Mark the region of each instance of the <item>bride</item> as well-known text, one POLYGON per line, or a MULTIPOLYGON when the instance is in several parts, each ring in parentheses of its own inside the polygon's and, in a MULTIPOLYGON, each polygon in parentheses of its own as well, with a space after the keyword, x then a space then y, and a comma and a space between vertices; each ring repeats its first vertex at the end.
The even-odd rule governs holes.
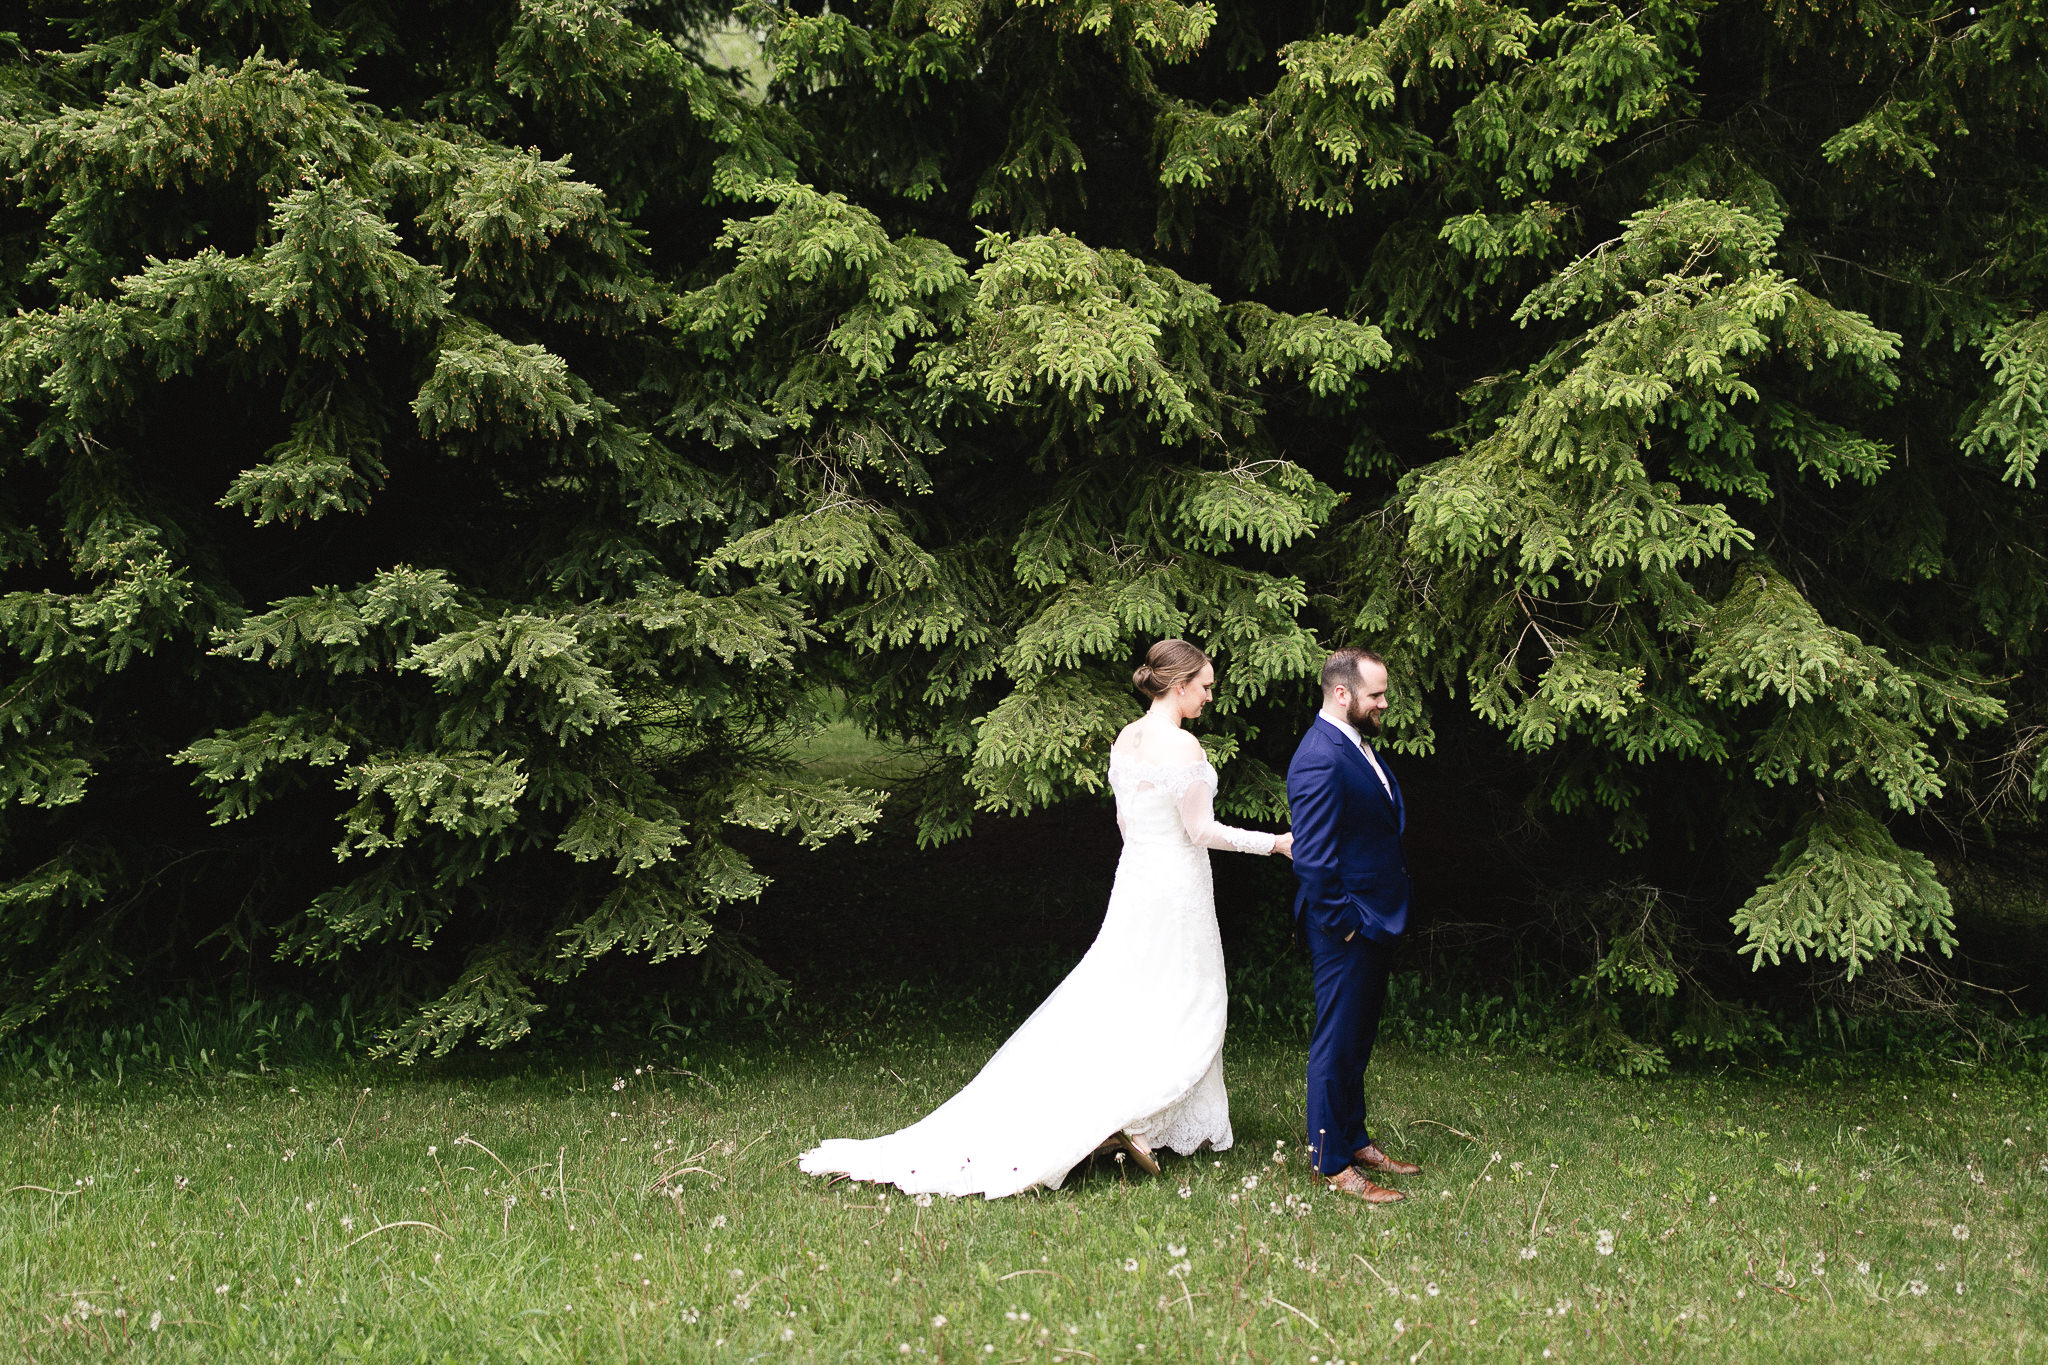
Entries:
POLYGON ((1132 680, 1152 701, 1146 714, 1123 729, 1112 747, 1108 773, 1124 843, 1102 928, 1086 956, 964 1089, 924 1119, 896 1133, 868 1140, 830 1139, 800 1157, 801 1170, 895 1184, 906 1192, 1003 1197, 1040 1185, 1057 1188, 1076 1164, 1095 1152, 1119 1146, 1149 1173, 1159 1170, 1152 1152, 1169 1147, 1185 1156, 1206 1144, 1219 1152, 1233 1143, 1221 1063, 1227 1004, 1224 963, 1215 913, 1208 849, 1291 856, 1292 837, 1236 829, 1217 823, 1211 811, 1217 776, 1183 722, 1197 717, 1213 697, 1214 666, 1201 650, 1182 640, 1154 644, 1132 680))

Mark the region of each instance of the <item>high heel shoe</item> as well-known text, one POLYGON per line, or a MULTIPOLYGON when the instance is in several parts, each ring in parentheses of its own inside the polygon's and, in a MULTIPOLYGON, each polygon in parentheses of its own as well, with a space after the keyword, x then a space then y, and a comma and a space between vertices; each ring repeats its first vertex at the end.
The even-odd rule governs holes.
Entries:
POLYGON ((1128 1154, 1136 1165, 1147 1174, 1157 1176, 1160 1172, 1160 1167, 1154 1156, 1148 1151, 1142 1148, 1125 1132, 1117 1132, 1110 1141, 1128 1154))

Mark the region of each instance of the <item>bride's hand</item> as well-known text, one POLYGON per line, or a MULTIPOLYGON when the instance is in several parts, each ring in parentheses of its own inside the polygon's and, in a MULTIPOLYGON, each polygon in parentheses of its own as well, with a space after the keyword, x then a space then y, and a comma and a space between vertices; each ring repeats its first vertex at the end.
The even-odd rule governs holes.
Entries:
POLYGON ((1294 840, 1291 831, 1276 836, 1273 852, 1291 859, 1291 852, 1294 840))

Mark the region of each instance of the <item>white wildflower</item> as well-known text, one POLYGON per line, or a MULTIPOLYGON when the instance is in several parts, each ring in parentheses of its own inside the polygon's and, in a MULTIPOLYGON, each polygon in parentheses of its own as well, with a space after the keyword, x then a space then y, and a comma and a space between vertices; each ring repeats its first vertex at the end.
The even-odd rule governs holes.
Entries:
POLYGON ((714 1217, 709 1226, 714 1229, 718 1229, 727 1226, 727 1217, 723 1214, 719 1214, 714 1217))
POLYGON ((1519 1253, 1522 1260, 1526 1261, 1535 1259, 1537 1255, 1537 1248, 1532 1245, 1523 1247, 1519 1253))
POLYGON ((916 1206, 921 1208, 930 1207, 933 1201, 931 1193, 925 1192, 916 1195, 913 1202, 916 1206))
POLYGON ((1915 1279, 1909 1281, 1906 1287, 1908 1293, 1916 1297, 1923 1296, 1927 1293, 1927 1285, 1921 1280, 1915 1279))
POLYGON ((1135 1258, 1126 1258, 1123 1263, 1123 1267, 1126 1272, 1134 1273, 1139 1270, 1139 1261, 1135 1258))
POLYGON ((1958 1241, 1967 1241, 1970 1236, 1970 1230, 1966 1225, 1959 1223, 1953 1226, 1951 1230, 1952 1237, 1958 1241))
POLYGON ((1241 1182, 1242 1188, 1248 1191, 1256 1189, 1259 1183, 1259 1177, 1255 1175, 1246 1175, 1241 1182))
POLYGON ((1187 1199, 1191 1197, 1192 1191, 1190 1186, 1186 1185, 1181 1185, 1177 1191, 1178 1195, 1181 1199, 1187 1199))
POLYGON ((615 1092, 623 1091, 626 1087, 627 1083, 624 1078, 616 1078, 612 1084, 611 1089, 615 1092))
POLYGON ((1599 1255, 1606 1256, 1613 1255, 1615 1248, 1615 1235, 1612 1230, 1602 1229, 1597 1233, 1595 1249, 1599 1255))
POLYGON ((949 1319, 943 1314, 938 1314, 933 1317, 931 1326, 935 1329, 943 1329, 948 1325, 949 1319))
POLYGON ((1174 1244, 1169 1242, 1166 1246, 1167 1253, 1170 1257, 1177 1258, 1185 1256, 1187 1250, 1185 1246, 1174 1244))
POLYGON ((148 1327, 151 1332, 156 1332, 160 1330, 163 1319, 161 1311, 153 1311, 149 1320, 148 1327))
POLYGON ((1860 1275, 1868 1275, 1870 1271, 1870 1262, 1866 1261, 1858 1261, 1856 1268, 1856 1273, 1860 1275))

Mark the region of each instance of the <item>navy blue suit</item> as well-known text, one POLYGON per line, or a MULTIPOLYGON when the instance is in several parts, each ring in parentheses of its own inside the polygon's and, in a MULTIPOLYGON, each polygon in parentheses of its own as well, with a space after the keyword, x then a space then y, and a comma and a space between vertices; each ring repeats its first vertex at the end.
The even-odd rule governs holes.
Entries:
POLYGON ((1317 1013, 1307 1067, 1307 1137, 1318 1171, 1331 1175, 1351 1164, 1353 1152, 1372 1144, 1365 1120, 1363 1077, 1375 1042, 1393 946, 1406 927, 1412 893, 1401 842, 1406 816, 1398 785, 1381 757, 1388 784, 1384 786, 1366 758, 1339 728, 1319 716, 1299 745, 1287 773, 1297 891, 1293 909, 1296 928, 1309 945, 1317 1013))

